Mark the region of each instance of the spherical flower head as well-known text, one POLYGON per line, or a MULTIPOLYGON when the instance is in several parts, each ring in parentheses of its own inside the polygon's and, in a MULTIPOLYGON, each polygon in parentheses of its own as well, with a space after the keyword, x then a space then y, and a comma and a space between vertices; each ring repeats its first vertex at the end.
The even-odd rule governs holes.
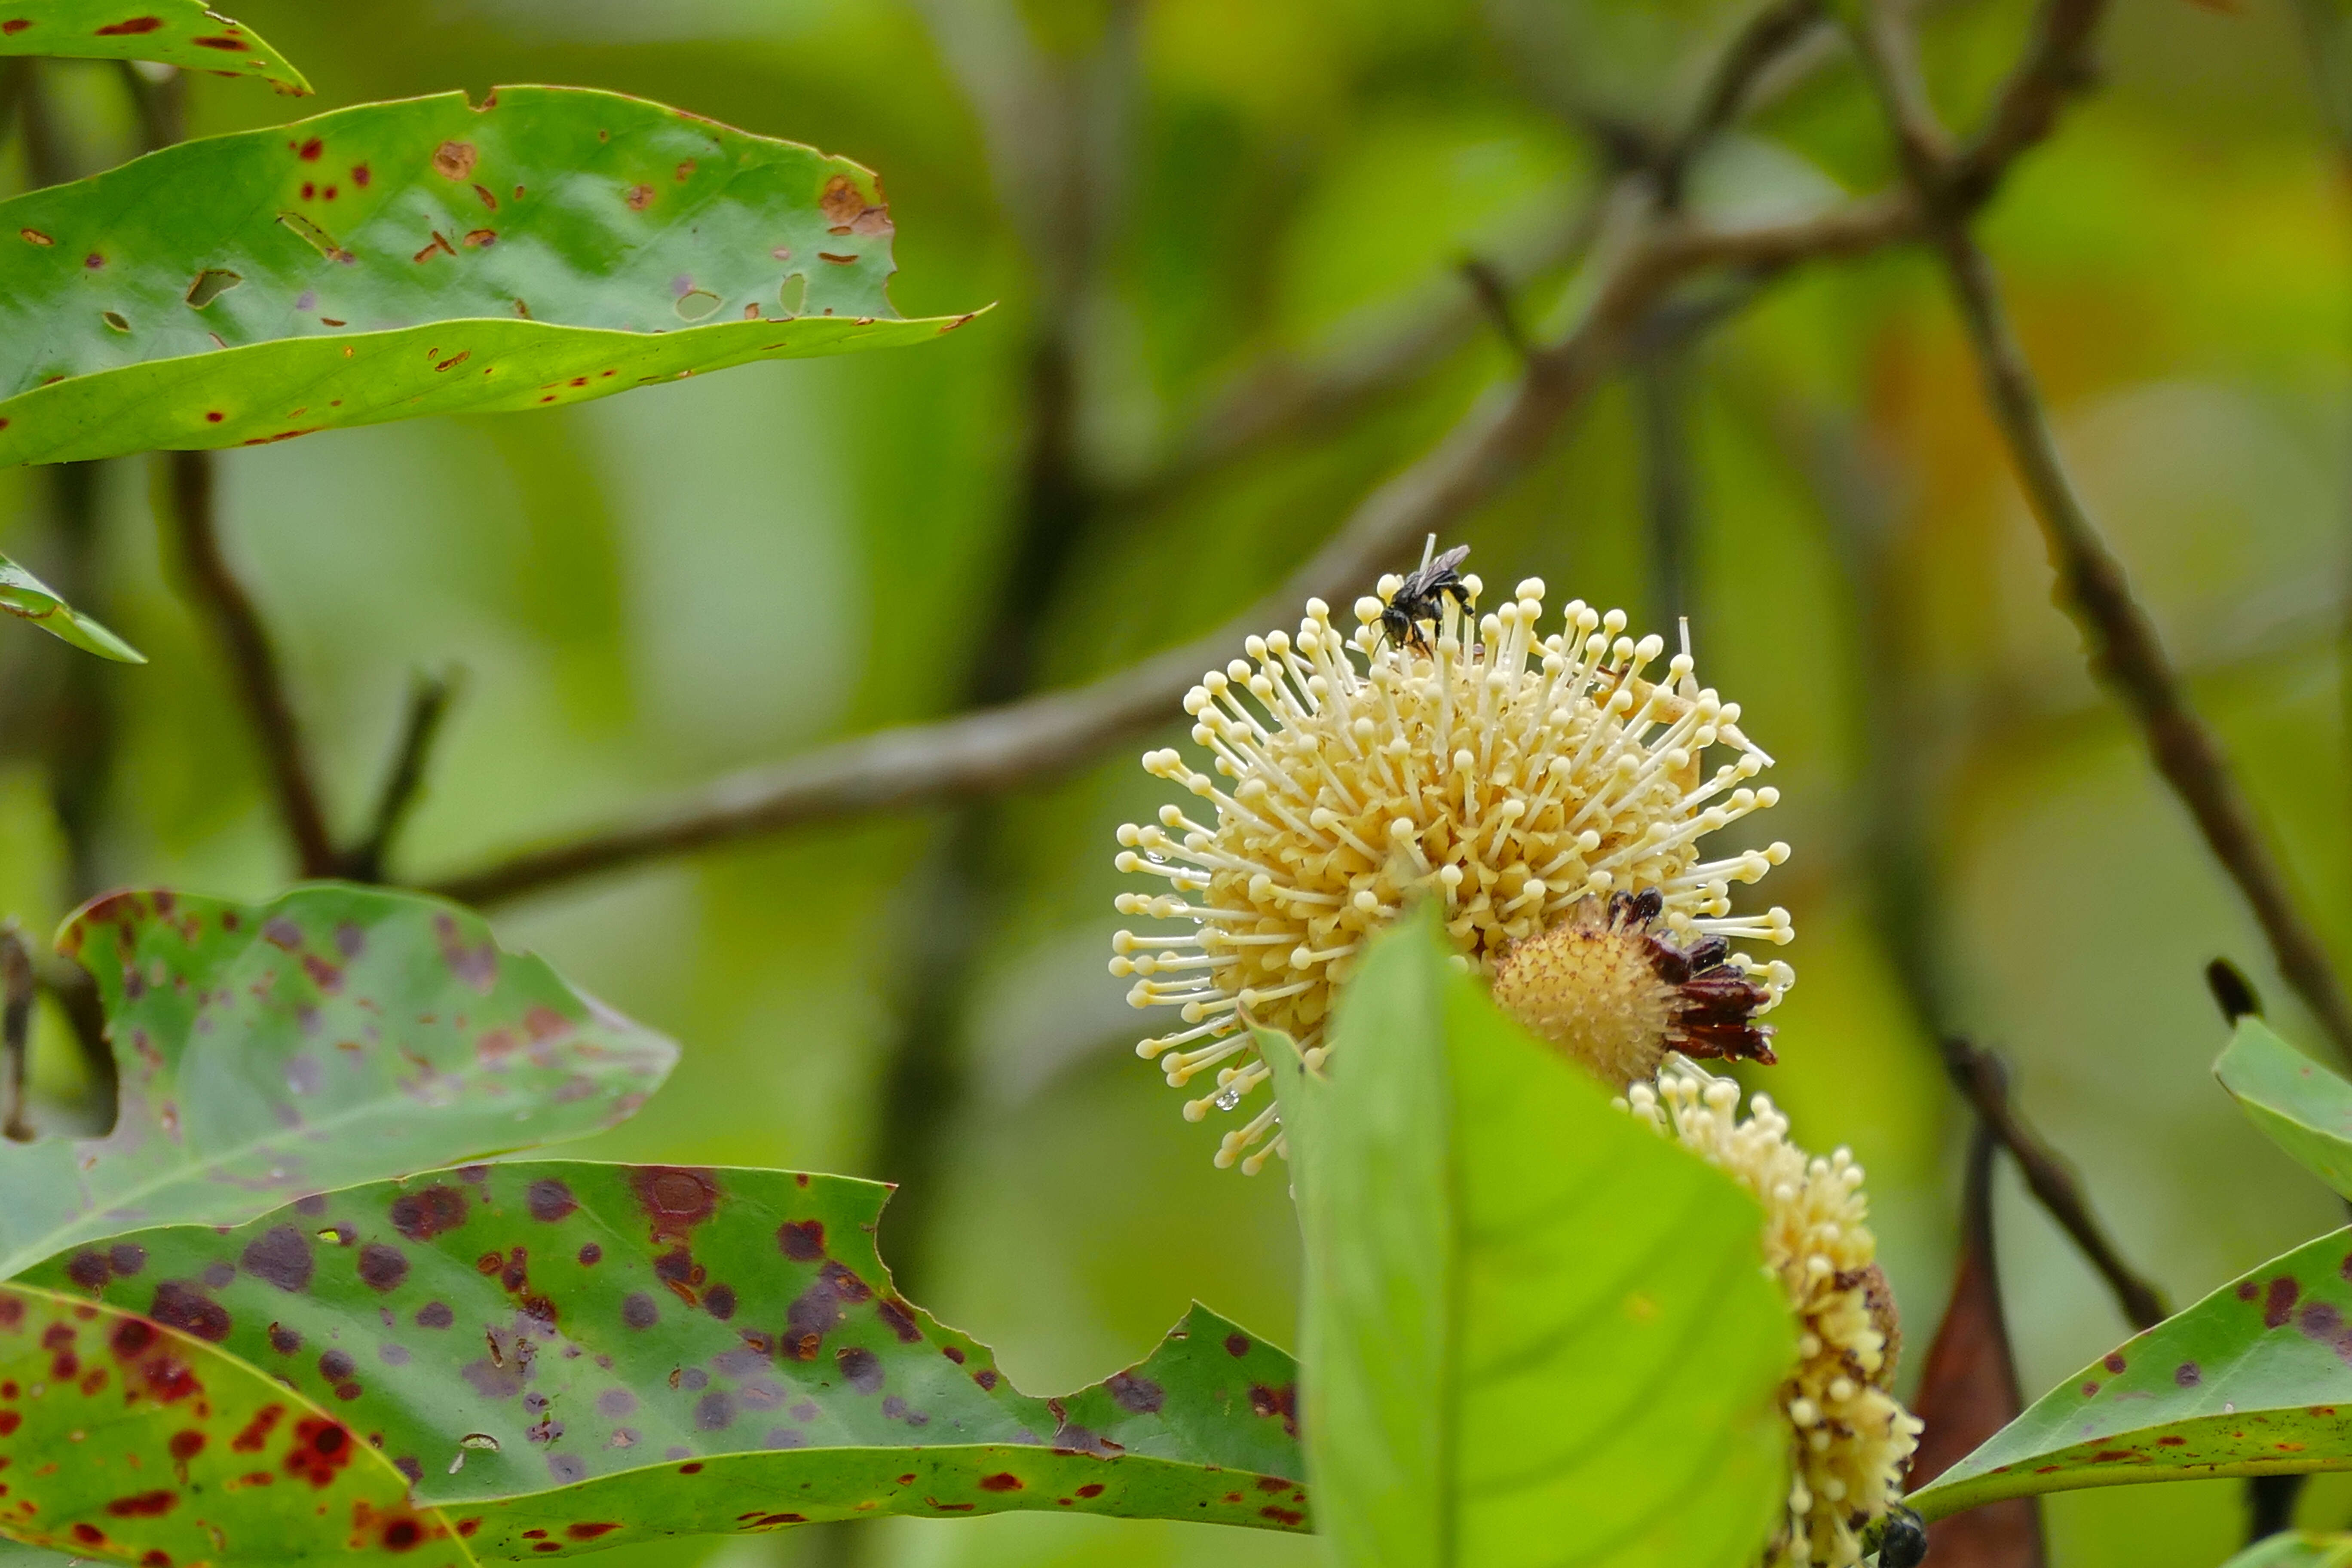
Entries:
POLYGON ((1797 1318, 1799 1363, 1779 1396, 1790 1427, 1792 1479, 1785 1521, 1766 1558, 1771 1568, 1849 1568, 1863 1558, 1862 1532, 1900 1499, 1903 1476, 1923 1426, 1890 1394, 1900 1343, 1893 1295, 1875 1259, 1861 1169, 1843 1147, 1827 1159, 1811 1156, 1788 1140, 1789 1122, 1764 1094, 1755 1095, 1746 1120, 1738 1118, 1739 1088, 1677 1059, 1669 1059, 1655 1083, 1633 1083, 1622 1104, 1739 1181, 1766 1208, 1764 1253, 1797 1318))
POLYGON ((1771 1027, 1754 1019, 1774 999, 1769 988, 1730 962, 1727 939, 1710 934, 1685 945, 1656 929, 1664 903, 1657 889, 1587 899, 1561 922, 1505 948, 1493 969, 1493 999, 1513 1018, 1612 1085, 1652 1078, 1667 1053, 1773 1063, 1771 1027))
MULTIPOLYGON (((1391 576, 1355 606, 1356 631, 1343 637, 1321 600, 1310 601, 1297 632, 1246 638, 1246 658, 1208 673, 1184 701, 1213 773, 1200 772, 1175 748, 1146 753, 1145 770, 1186 790, 1199 805, 1162 806, 1155 824, 1121 827, 1119 869, 1161 879, 1165 891, 1119 895, 1120 912, 1182 923, 1171 934, 1117 933, 1112 973, 1135 977, 1131 1004, 1177 1008, 1181 1026, 1138 1045, 1176 1087, 1214 1076, 1185 1114, 1241 1113, 1216 1159, 1254 1172, 1281 1148, 1275 1106, 1246 1103, 1270 1079, 1248 1033, 1250 1022, 1285 1031, 1319 1065, 1332 1002, 1369 937, 1419 897, 1439 901, 1459 965, 1490 977, 1507 951, 1618 895, 1649 895, 1641 931, 1685 953, 1695 973, 1721 966, 1752 991, 1750 1014, 1775 1005, 1794 973, 1727 951, 1732 940, 1785 942, 1793 935, 1785 910, 1734 917, 1729 890, 1786 860, 1785 844, 1706 860, 1698 840, 1779 798, 1748 782, 1771 763, 1738 729, 1739 708, 1696 684, 1687 652, 1659 668, 1663 640, 1624 637, 1626 616, 1570 603, 1557 631, 1539 633, 1544 584, 1531 579, 1488 615, 1441 596, 1401 639, 1380 624, 1403 581, 1391 576)), ((1681 1048, 1703 1051, 1706 1037, 1685 1033, 1681 1048)), ((1475 606, 1481 584, 1466 576, 1463 595, 1475 606)))

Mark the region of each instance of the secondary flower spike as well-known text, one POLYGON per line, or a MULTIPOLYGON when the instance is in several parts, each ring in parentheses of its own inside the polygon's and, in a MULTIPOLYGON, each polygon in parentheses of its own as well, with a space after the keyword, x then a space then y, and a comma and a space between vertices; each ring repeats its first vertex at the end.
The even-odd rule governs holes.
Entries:
POLYGON ((1851 1568, 1862 1560, 1861 1532, 1899 1500, 1902 1477, 1923 1426, 1891 1394, 1900 1342, 1892 1293, 1875 1260, 1861 1170, 1843 1147, 1827 1159, 1812 1157, 1788 1141, 1789 1121, 1762 1093, 1752 1097, 1748 1118, 1738 1119, 1739 1088, 1682 1062, 1672 1062, 1652 1085, 1636 1081, 1622 1103, 1733 1176, 1764 1205, 1764 1255, 1797 1316, 1799 1363, 1780 1395, 1790 1429, 1792 1479, 1784 1522, 1766 1558, 1768 1568, 1851 1568))
POLYGON ((1117 933, 1111 973, 1134 978, 1131 1004, 1177 1008, 1181 1026, 1138 1045, 1181 1088, 1213 1073, 1208 1091, 1184 1107, 1195 1121, 1215 1110, 1243 1116, 1222 1141, 1216 1163, 1255 1172, 1281 1147, 1276 1107, 1246 1103, 1269 1079, 1247 1024, 1286 1030, 1319 1064, 1333 996, 1368 937, 1419 896, 1440 900, 1460 964, 1482 975, 1518 977, 1498 993, 1517 1016, 1614 1085, 1653 1067, 1664 1051, 1769 1058, 1754 1015, 1775 1005, 1794 973, 1727 950, 1735 939, 1782 943, 1793 935, 1786 910, 1733 916, 1729 885, 1758 880, 1789 854, 1781 843, 1706 860, 1701 837, 1777 801, 1777 791, 1748 784, 1771 761, 1738 730, 1739 707, 1696 685, 1687 652, 1658 669, 1664 641, 1625 637, 1626 616, 1571 602, 1557 632, 1538 633, 1545 584, 1530 578, 1489 615, 1473 615, 1480 580, 1465 575, 1460 595, 1414 600, 1416 637, 1391 637, 1381 623, 1407 581, 1391 575, 1355 605, 1356 631, 1343 637, 1321 600, 1310 600, 1295 637, 1279 631, 1245 639, 1247 657, 1208 673, 1184 701, 1217 776, 1197 770, 1174 748, 1146 753, 1145 770, 1189 790, 1200 806, 1163 805, 1156 824, 1121 827, 1118 868, 1162 879, 1164 892, 1120 894, 1119 911, 1184 923, 1174 934, 1117 933), (1591 951, 1510 956, 1515 945, 1562 928, 1596 934, 1591 951), (1622 991, 1622 1006, 1570 993, 1594 977, 1622 991), (1701 759, 1710 746, 1732 757, 1709 772, 1701 759))

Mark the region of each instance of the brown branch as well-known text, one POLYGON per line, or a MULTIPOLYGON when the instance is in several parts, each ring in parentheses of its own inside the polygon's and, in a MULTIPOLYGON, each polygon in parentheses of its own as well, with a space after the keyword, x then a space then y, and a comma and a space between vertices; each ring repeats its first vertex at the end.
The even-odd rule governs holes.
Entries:
POLYGON ((1188 688, 1270 616, 1289 617, 1311 595, 1341 602, 1398 557, 1502 490, 1537 458, 1562 421, 1608 374, 1652 307, 1678 281, 1707 268, 1729 265, 1772 270, 1808 253, 1847 254, 1911 231, 1908 204, 1874 199, 1824 217, 1748 229, 1705 231, 1678 219, 1657 226, 1641 221, 1578 327, 1559 342, 1537 351, 1514 385, 1477 405, 1433 451, 1376 489, 1332 538, 1275 594, 1223 628, 1091 684, 929 724, 901 727, 834 744, 775 766, 740 773, 632 822, 435 881, 434 890, 466 902, 490 903, 576 878, 819 820, 984 796, 1072 770, 1110 745, 1169 721, 1188 688))
MULTIPOLYGON (((2011 453, 2027 501, 2044 535, 2061 604, 2084 638, 2093 670, 2138 721, 2158 772, 2189 810, 2214 856, 2237 885, 2264 932, 2281 973, 2346 1057, 2352 1058, 2352 1009, 2323 943, 2303 913, 2215 735, 2189 705, 2152 619, 2131 591, 2126 574, 2095 525, 2063 464, 2045 405, 2005 309, 1990 263, 1970 236, 1967 219, 1980 181, 1965 154, 1950 155, 1918 79, 1916 58, 1891 5, 1872 11, 1864 43, 1932 239, 1940 252, 1978 360, 1988 402, 2011 453)), ((2046 0, 2036 41, 1978 147, 1998 147, 2029 129, 2046 128, 2068 90, 2089 76, 2084 55, 2104 0, 2046 0)))
POLYGON ((2094 1214, 2072 1167, 2032 1130, 2011 1102, 2007 1070, 1998 1058, 1957 1037, 1945 1042, 1946 1063, 1955 1086, 1972 1105, 1984 1126, 2014 1158, 2032 1194, 2062 1227, 2106 1283, 2125 1318, 2137 1330, 2146 1330, 2170 1315, 2161 1291, 2126 1264, 2094 1214))
POLYGON ((384 861, 422 791, 430 754, 463 680, 462 670, 454 668, 437 676, 414 677, 403 727, 365 835, 341 857, 340 875, 350 880, 367 883, 383 882, 384 861))
POLYGON ((273 643, 256 606, 226 561, 217 533, 212 454, 197 450, 168 453, 168 520, 177 538, 197 605, 221 644, 238 695, 262 752, 281 818, 304 877, 334 876, 338 863, 295 712, 273 643))
MULTIPOLYGON (((1475 405, 1433 449, 1374 490, 1334 535, 1271 596, 1218 630, 1090 684, 931 723, 899 727, 825 746, 782 763, 740 773, 613 827, 534 848, 432 882, 432 890, 466 902, 489 904, 588 876, 818 821, 983 797, 1071 771, 1108 747, 1168 721, 1201 670, 1227 658, 1241 638, 1316 596, 1339 603, 1382 568, 1507 487, 1530 467, 1566 418, 1621 361, 1656 306, 1682 281, 1715 268, 1744 271, 1759 281, 1800 262, 1862 254, 1919 234, 1922 208, 1910 191, 1895 188, 1792 222, 1721 227, 1643 211, 1603 244, 1591 300, 1577 325, 1559 342, 1536 349, 1515 384, 1475 405)), ((1991 165, 1978 188, 1989 194, 2000 169, 1991 165)))
POLYGON ((2044 0, 2023 58, 2004 84, 1983 127, 1958 153, 1948 175, 1957 192, 1971 205, 1981 204, 2019 152, 2046 137, 2069 99, 2096 83, 2096 74, 2091 56, 2092 44, 2106 9, 2106 0, 2044 0))
POLYGON ((0 1054, 5 1054, 5 1083, 0 1083, 0 1136, 17 1142, 30 1141, 36 1134, 26 1116, 26 1092, 30 1024, 36 992, 33 961, 14 919, 0 925, 0 1054))

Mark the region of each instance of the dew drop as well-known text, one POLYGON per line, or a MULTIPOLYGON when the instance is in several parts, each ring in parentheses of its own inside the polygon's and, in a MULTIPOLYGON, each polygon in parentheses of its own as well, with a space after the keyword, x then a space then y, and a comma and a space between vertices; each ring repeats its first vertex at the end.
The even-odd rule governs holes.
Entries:
POLYGON ((1238 1085, 1229 1085, 1214 1097, 1213 1103, 1218 1109, 1229 1111, 1237 1108, 1244 1095, 1238 1085))

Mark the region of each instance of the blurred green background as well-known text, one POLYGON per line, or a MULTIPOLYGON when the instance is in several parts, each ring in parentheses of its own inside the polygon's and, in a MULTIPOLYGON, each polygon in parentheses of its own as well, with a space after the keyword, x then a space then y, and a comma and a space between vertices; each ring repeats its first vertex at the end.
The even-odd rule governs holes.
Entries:
MULTIPOLYGON (((1473 256, 1534 271, 1520 309, 1557 321, 1575 276, 1559 237, 1606 186, 1613 144, 1675 124, 1744 6, 1615 0, 241 0, 233 9, 306 68, 324 106, 526 80, 625 89, 862 160, 887 183, 907 315, 1000 305, 973 328, 919 350, 748 368, 569 410, 334 433, 221 458, 225 531, 282 644, 345 830, 375 787, 413 670, 460 663, 469 677, 396 869, 421 879, 731 769, 1009 688, 1074 683, 1216 624, 1257 597, 1511 366, 1456 272, 1473 256), (1174 482, 1195 419, 1252 367, 1339 363, 1417 331, 1436 346, 1377 395, 1174 482), (1015 563, 1040 497, 1068 505, 1059 568, 1015 563), (1041 429, 1062 490, 1035 480, 1041 429)), ((2330 1196, 2245 1127, 2207 1073, 2224 1035, 2199 973, 2220 952, 2252 973, 2283 1026, 2315 1047, 2235 897, 2084 668, 1934 268, 1913 252, 1807 268, 1611 384, 1526 481, 1458 528, 1490 584, 1533 575, 1663 631, 1689 615, 1703 679, 1741 702, 1785 800, 1757 829, 1797 852, 1759 891, 1798 919, 1773 1090, 1809 1145, 1857 1151, 1917 1360, 1948 1284, 1961 1118, 1930 1048, 1937 1029, 1961 1029, 2010 1056, 2030 1115, 2078 1164, 2126 1253, 2182 1303, 2343 1217, 2330 1196)), ((1157 805, 1132 746, 989 811, 834 826, 573 886, 498 910, 503 934, 688 1047, 669 1088, 585 1154, 922 1175, 925 1206, 884 1233, 910 1291, 1044 1392, 1136 1359, 1193 1299, 1286 1337, 1297 1261, 1283 1181, 1213 1171, 1214 1139, 1130 1052, 1147 1025, 1107 973, 1116 826, 1157 805)), ((2352 212, 2300 14, 2282 0, 2125 0, 2109 23, 2105 85, 2022 164, 1984 225, 2082 485, 2237 760, 2316 920, 2352 963, 2343 641, 2352 520, 2352 212)), ((0 546, 127 635, 154 663, 100 668, 27 632, 0 637, 0 909, 45 929, 93 885, 150 880, 258 896, 288 874, 247 736, 153 525, 146 463, 100 470, 95 536, 75 540, 54 470, 0 473, 0 546), (61 763, 60 692, 108 760, 61 763)), ((1307 1542, 1180 1526, 1012 1515, 967 1524, 902 1521, 617 1553, 613 1563, 1305 1564, 1307 1542)), ((1832 53, 1786 83, 1696 171, 1695 205, 1723 215, 1801 212, 1887 177, 1885 133, 1852 65, 1832 53)), ((2061 1496, 2047 1514, 2061 1568, 2204 1568, 2241 1536, 2242 1489, 2220 1482, 2061 1496)), ((2001 1265, 2026 1386, 2038 1393, 2126 1332, 2098 1282, 2004 1175, 2001 1265)), ((1927 51, 1947 113, 1964 124, 2022 37, 2021 0, 1943 0, 1927 12, 1927 51)), ((128 157, 137 132, 111 67, 43 67, 77 168, 128 157)), ((195 81, 197 134, 300 112, 252 84, 195 81)), ((38 1060, 52 1126, 69 1125, 78 1067, 54 1018, 38 1060)), ((2303 1501, 2312 1523, 2352 1523, 2352 1482, 2322 1481, 2303 1501)))

